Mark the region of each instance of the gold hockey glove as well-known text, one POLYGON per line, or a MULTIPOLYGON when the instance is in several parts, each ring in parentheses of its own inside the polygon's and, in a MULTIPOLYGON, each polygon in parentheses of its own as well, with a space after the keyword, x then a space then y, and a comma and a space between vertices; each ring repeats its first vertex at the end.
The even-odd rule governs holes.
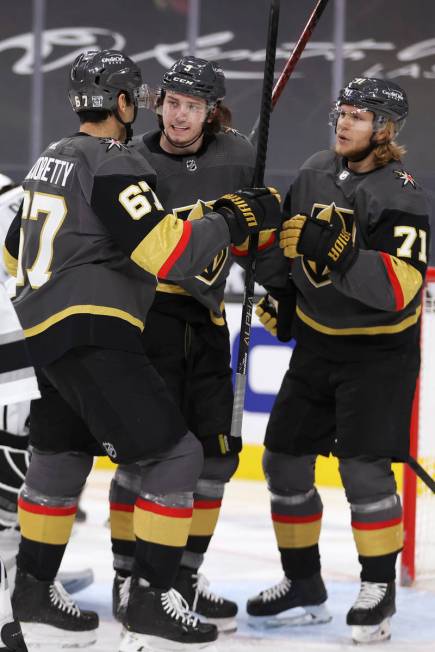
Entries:
MULTIPOLYGON (((348 229, 340 216, 334 213, 329 222, 309 217, 305 217, 302 224, 298 222, 293 229, 293 235, 287 238, 293 242, 287 246, 293 253, 293 246, 296 246, 296 255, 304 255, 309 259, 323 266, 327 266, 330 270, 337 271, 343 274, 353 265, 357 258, 359 250, 357 244, 353 242, 352 234, 348 229), (293 243, 296 238, 296 244, 293 243)), ((289 221, 295 220, 304 216, 297 216, 289 221)), ((287 232, 291 231, 291 226, 287 228, 287 232)))
POLYGON ((278 315, 277 310, 275 306, 272 302, 268 294, 265 294, 256 305, 255 310, 255 314, 258 316, 261 323, 268 332, 272 335, 276 337, 277 335, 277 321, 278 315))
POLYGON ((280 246, 283 250, 285 256, 291 259, 296 258, 299 254, 297 247, 301 232, 305 224, 307 216, 299 214, 283 222, 280 234, 280 246))
POLYGON ((227 223, 230 233, 231 242, 237 246, 243 243, 247 236, 258 233, 264 229, 274 229, 278 227, 281 221, 280 202, 280 195, 275 189, 263 187, 264 188, 247 188, 239 190, 234 193, 224 195, 215 202, 213 210, 222 214, 227 223))

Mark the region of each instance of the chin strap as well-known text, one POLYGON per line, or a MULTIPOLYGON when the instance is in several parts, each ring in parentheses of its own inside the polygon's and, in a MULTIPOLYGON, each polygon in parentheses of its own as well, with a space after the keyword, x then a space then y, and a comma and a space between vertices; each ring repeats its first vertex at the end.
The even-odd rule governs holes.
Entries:
POLYGON ((118 111, 114 109, 113 113, 118 121, 125 127, 126 133, 126 137, 123 144, 126 144, 132 140, 133 134, 133 130, 132 125, 136 119, 138 108, 136 104, 134 110, 134 115, 132 121, 128 122, 124 122, 119 115, 118 111))
POLYGON ((346 157, 351 162, 359 162, 363 160, 372 153, 373 150, 378 146, 387 144, 389 141, 385 140, 380 142, 374 140, 374 133, 371 138, 369 146, 358 155, 353 157, 346 157))
POLYGON ((199 140, 204 134, 204 130, 203 128, 199 135, 189 142, 180 145, 171 140, 171 139, 166 132, 165 129, 162 129, 162 132, 167 140, 171 145, 172 146, 179 149, 183 149, 189 147, 199 140))

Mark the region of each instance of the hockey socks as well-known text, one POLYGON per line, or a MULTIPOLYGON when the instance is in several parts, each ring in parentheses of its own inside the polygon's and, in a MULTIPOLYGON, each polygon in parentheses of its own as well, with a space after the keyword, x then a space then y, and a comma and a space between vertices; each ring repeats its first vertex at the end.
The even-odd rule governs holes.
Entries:
POLYGON ((56 575, 61 563, 66 546, 69 540, 77 508, 77 497, 54 497, 43 495, 24 484, 18 503, 19 511, 19 519, 22 537, 17 560, 17 566, 22 571, 28 572, 39 580, 52 580, 56 575))

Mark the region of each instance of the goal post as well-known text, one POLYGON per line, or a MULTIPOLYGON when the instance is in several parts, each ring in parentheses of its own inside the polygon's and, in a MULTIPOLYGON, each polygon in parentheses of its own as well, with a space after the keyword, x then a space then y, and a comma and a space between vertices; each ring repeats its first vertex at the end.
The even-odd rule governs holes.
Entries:
MULTIPOLYGON (((435 496, 416 476, 412 469, 406 463, 403 467, 403 515, 405 540, 401 560, 401 572, 400 581, 403 586, 411 586, 415 581, 421 585, 428 584, 435 587, 435 496)), ((435 466, 435 267, 428 268, 423 299, 421 345, 421 368, 415 394, 410 429, 410 454, 421 463, 431 476, 434 476, 435 466)))

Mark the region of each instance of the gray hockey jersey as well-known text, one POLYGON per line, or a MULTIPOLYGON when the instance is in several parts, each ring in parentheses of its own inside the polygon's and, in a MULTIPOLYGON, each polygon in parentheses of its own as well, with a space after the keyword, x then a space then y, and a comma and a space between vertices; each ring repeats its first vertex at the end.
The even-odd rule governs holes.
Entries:
POLYGON ((324 356, 349 360, 369 356, 372 351, 389 351, 406 345, 417 349, 421 308, 421 289, 428 260, 429 228, 429 204, 426 194, 400 161, 392 161, 385 166, 364 174, 353 173, 332 151, 323 151, 314 155, 303 165, 286 198, 284 205, 285 218, 301 213, 320 219, 329 220, 333 211, 339 216, 359 247, 359 254, 354 264, 343 276, 302 257, 297 257, 292 264, 293 279, 298 291, 296 337, 299 343, 311 347, 324 356))
POLYGON ((79 133, 50 145, 37 160, 24 180, 24 202, 7 236, 6 247, 9 255, 18 258, 16 307, 35 363, 42 366, 72 347, 87 344, 126 350, 142 350, 140 336, 148 309, 154 297, 157 276, 177 280, 193 275, 203 269, 211 257, 229 245, 229 231, 223 216, 209 213, 199 222, 186 222, 166 211, 155 192, 156 175, 149 163, 131 147, 114 140, 79 133))

